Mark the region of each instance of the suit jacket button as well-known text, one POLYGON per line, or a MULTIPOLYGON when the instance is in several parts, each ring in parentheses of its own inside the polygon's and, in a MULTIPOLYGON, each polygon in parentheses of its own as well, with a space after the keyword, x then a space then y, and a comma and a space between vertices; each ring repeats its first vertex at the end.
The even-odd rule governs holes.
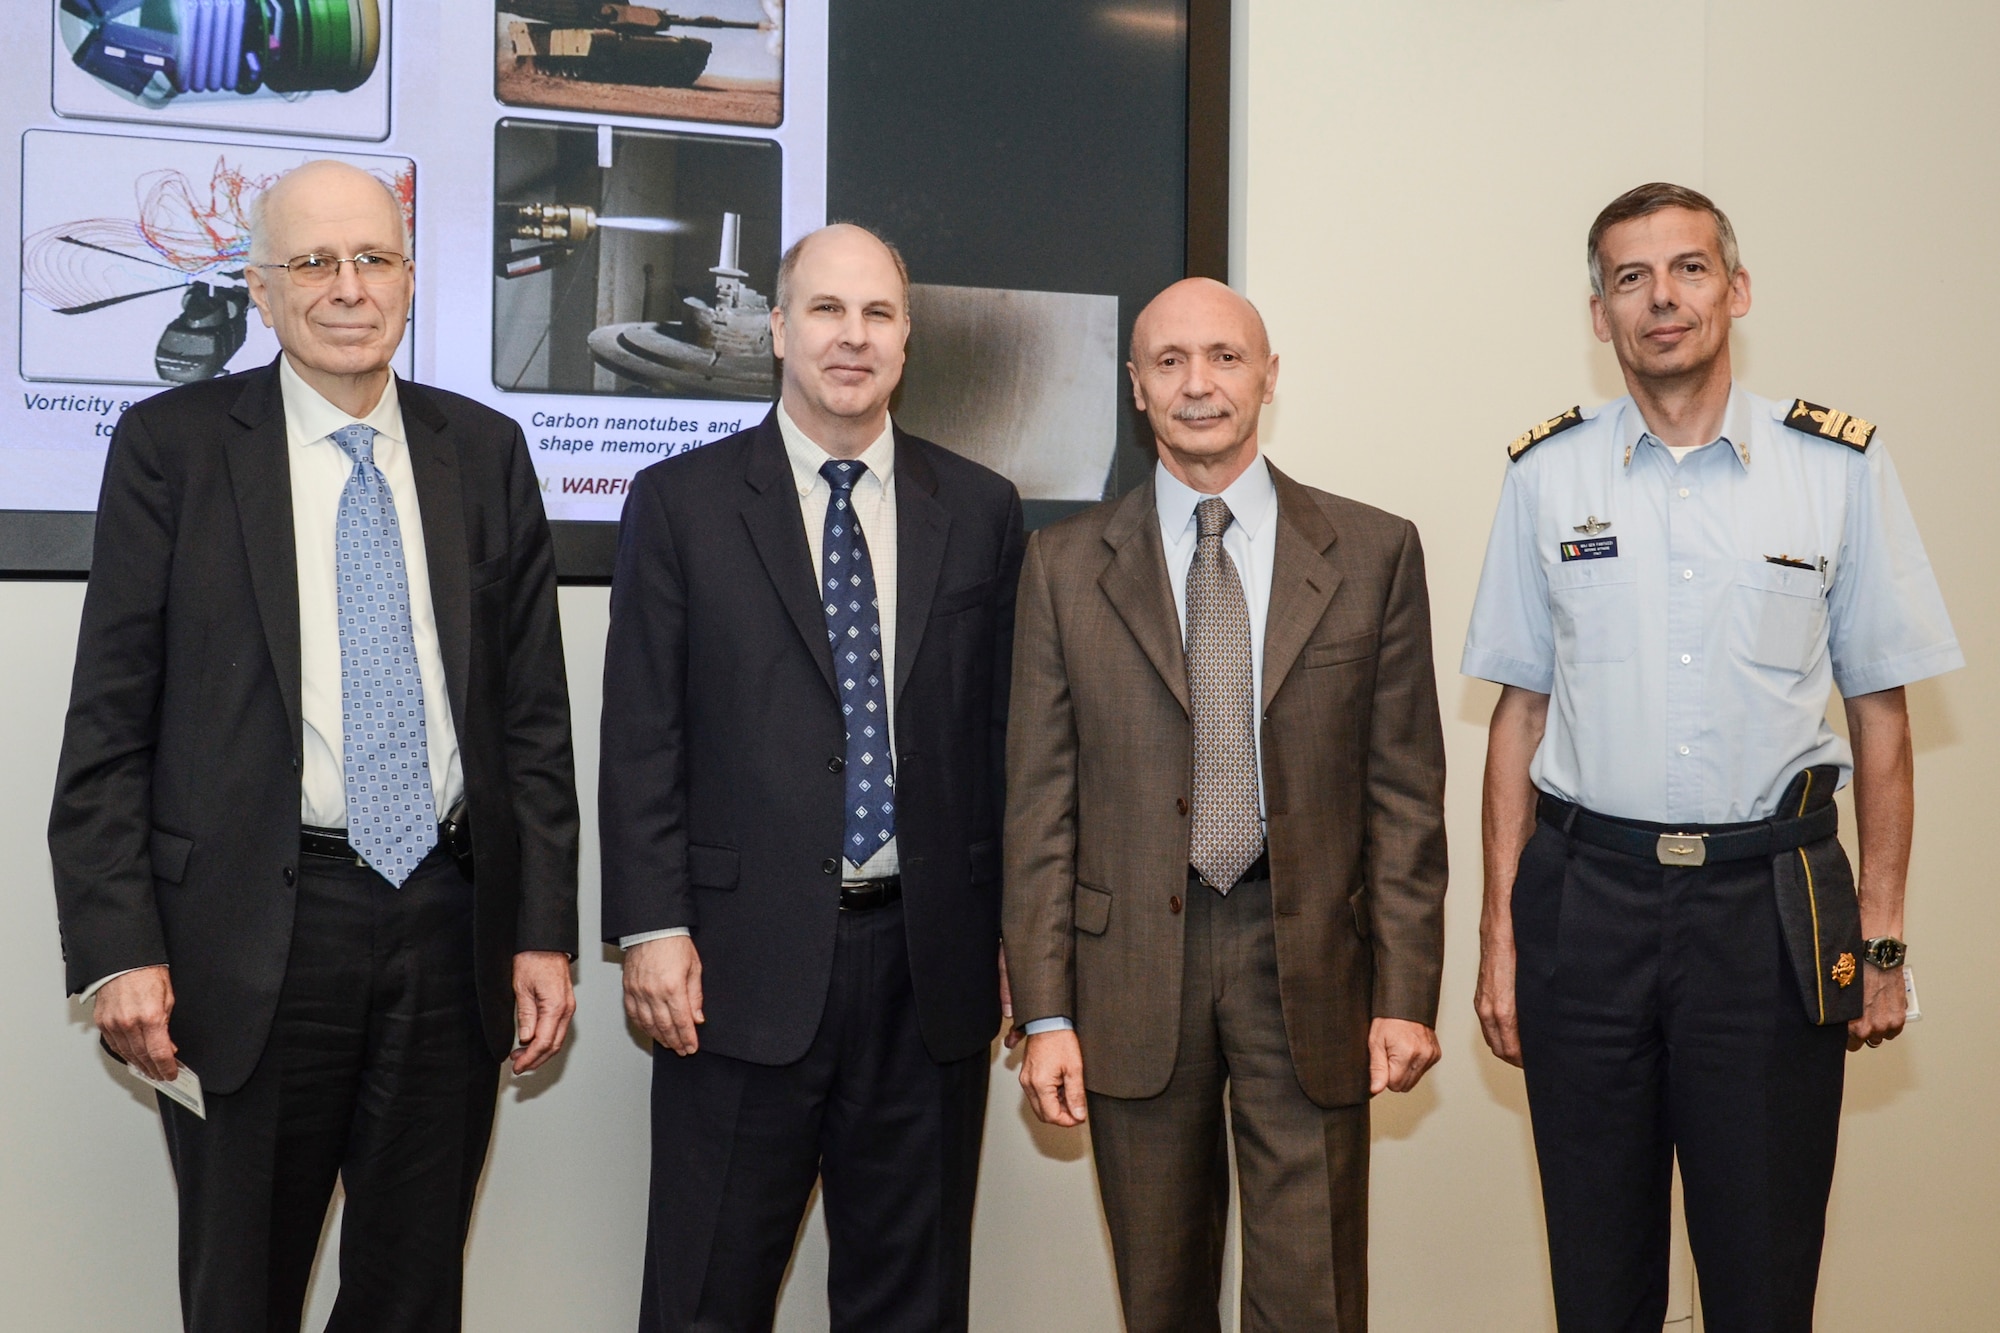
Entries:
POLYGON ((1170 897, 1169 907, 1171 914, 1180 914, 1183 909, 1183 903, 1180 897, 1178 895, 1170 897))
POLYGON ((843 771, 845 766, 844 758, 839 756, 834 756, 827 761, 828 772, 839 773, 843 771))
POLYGON ((292 867, 286 866, 283 870, 283 880, 287 886, 292 886, 295 882, 295 872, 292 867))
POLYGON ((1182 816, 1187 816, 1189 808, 1187 800, 1183 797, 1176 799, 1176 808, 1178 813, 1182 816))
POLYGON ((836 860, 832 858, 828 858, 821 863, 821 869, 824 874, 830 875, 835 874, 838 868, 838 864, 836 860))

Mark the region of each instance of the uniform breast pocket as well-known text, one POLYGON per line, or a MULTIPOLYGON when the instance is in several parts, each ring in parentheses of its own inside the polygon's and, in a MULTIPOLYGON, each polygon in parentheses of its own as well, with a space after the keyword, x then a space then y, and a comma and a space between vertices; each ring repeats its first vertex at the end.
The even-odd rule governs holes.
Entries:
POLYGON ((1762 560, 1743 560, 1739 564, 1732 609, 1732 649, 1742 659, 1755 665, 1795 673, 1804 673, 1824 649, 1827 629, 1826 606, 1818 571, 1778 565, 1762 560))
POLYGON ((1557 659, 1568 664, 1616 663, 1628 660, 1637 649, 1638 619, 1636 569, 1617 557, 1607 559, 1562 563, 1549 568, 1548 576, 1557 659))

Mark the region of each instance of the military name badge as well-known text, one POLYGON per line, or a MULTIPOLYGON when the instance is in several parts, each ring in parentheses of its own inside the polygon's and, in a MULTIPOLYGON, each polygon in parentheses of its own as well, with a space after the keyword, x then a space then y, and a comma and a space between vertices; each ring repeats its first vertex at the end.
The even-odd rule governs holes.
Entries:
POLYGON ((1840 411, 1796 399, 1783 424, 1802 433, 1844 444, 1856 450, 1865 452, 1876 429, 1875 424, 1840 411))
POLYGON ((1560 557, 1562 562, 1611 558, 1618 556, 1618 539, 1614 536, 1560 543, 1560 557))

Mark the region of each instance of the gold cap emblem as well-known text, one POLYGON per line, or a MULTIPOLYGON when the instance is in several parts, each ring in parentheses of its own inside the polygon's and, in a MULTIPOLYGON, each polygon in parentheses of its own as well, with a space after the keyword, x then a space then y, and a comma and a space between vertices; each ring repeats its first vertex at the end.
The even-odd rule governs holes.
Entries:
POLYGON ((1831 969, 1830 976, 1841 988, 1847 987, 1854 979, 1856 972, 1856 961, 1853 953, 1843 952, 1831 969))

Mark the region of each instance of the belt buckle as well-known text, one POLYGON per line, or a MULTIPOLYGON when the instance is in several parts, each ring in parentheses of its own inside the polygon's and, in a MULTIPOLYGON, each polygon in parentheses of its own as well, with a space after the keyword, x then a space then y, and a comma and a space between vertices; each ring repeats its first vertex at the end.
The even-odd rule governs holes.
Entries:
POLYGON ((1686 833, 1662 833, 1658 838, 1656 845, 1656 858, 1659 863, 1666 866, 1697 867, 1704 865, 1706 860, 1706 834, 1686 833))

